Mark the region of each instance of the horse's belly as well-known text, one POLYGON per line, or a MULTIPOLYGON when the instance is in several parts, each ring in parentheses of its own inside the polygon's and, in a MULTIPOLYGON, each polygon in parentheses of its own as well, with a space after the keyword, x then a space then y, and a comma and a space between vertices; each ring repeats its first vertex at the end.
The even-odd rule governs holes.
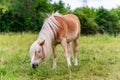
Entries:
POLYGON ((59 29, 58 27, 58 32, 56 38, 56 43, 60 43, 62 39, 63 38, 67 38, 67 42, 70 42, 78 38, 78 37, 80 33, 80 24, 78 19, 75 15, 71 14, 67 14, 69 15, 65 15, 64 18, 57 18, 59 22, 60 20, 60 24, 62 25, 59 29))
POLYGON ((75 40, 78 36, 80 32, 80 24, 78 19, 75 15, 71 14, 67 15, 64 16, 64 17, 66 21, 68 26, 67 29, 67 40, 70 41, 75 40))
POLYGON ((74 33, 69 33, 67 36, 67 41, 69 42, 75 40, 78 36, 78 32, 72 32, 74 33))

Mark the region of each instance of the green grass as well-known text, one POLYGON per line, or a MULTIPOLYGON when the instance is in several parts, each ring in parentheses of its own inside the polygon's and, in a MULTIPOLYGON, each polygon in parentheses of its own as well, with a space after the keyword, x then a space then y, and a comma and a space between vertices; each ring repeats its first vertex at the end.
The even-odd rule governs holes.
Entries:
MULTIPOLYGON (((78 67, 72 65, 69 69, 67 66, 66 61, 64 56, 63 51, 60 45, 57 46, 57 67, 56 69, 52 69, 52 61, 53 59, 51 54, 51 56, 47 61, 43 61, 40 66, 36 69, 32 69, 30 66, 29 49, 29 48, 32 43, 32 42, 36 40, 38 36, 38 34, 26 33, 8 33, 2 34, 1 32, 0 37, 0 80, 105 80, 120 80, 120 36, 115 37, 117 38, 108 35, 104 35, 86 36, 81 36, 79 42, 79 50, 78 52, 79 66, 76 66, 78 67)), ((72 63, 73 65, 73 60, 72 63)))

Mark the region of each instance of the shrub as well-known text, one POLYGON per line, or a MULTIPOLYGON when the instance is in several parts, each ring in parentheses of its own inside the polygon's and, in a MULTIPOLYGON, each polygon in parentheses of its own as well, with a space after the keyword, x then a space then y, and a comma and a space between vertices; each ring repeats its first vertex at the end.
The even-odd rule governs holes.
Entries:
POLYGON ((95 19, 96 23, 100 26, 100 31, 98 32, 103 33, 115 34, 118 29, 119 29, 118 24, 119 18, 116 14, 112 13, 106 9, 105 9, 102 7, 97 10, 95 19))
POLYGON ((88 8, 83 8, 81 9, 80 8, 76 9, 73 13, 77 16, 78 16, 79 19, 81 23, 81 33, 84 34, 94 34, 98 32, 99 28, 95 21, 94 20, 94 16, 93 11, 88 8))

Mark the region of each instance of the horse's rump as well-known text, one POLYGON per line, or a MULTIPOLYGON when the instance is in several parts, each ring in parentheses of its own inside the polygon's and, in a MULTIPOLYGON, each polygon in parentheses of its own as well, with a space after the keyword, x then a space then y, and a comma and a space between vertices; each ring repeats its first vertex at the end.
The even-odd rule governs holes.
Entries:
POLYGON ((63 17, 55 16, 56 20, 60 23, 60 29, 59 27, 57 37, 60 39, 64 37, 66 37, 68 42, 73 40, 79 37, 80 31, 80 23, 78 18, 76 18, 78 17, 72 14, 66 14, 68 15, 63 15, 63 17))

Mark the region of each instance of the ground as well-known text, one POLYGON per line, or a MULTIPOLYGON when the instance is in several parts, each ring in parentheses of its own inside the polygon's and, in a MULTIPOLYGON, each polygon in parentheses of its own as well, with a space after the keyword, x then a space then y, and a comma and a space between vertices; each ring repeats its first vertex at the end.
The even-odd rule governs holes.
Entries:
MULTIPOLYGON (((42 62, 37 69, 32 69, 30 65, 29 49, 32 42, 36 40, 38 36, 38 34, 34 33, 0 33, 0 80, 120 80, 120 36, 115 37, 108 35, 98 35, 100 34, 89 36, 80 36, 79 43, 78 58, 79 62, 79 66, 76 66, 72 65, 72 66, 68 68, 66 62, 63 52, 63 51, 60 45, 57 46, 57 67, 56 69, 52 69, 52 64, 53 56, 51 55, 49 59, 45 61, 42 62)), ((73 61, 72 59, 72 63, 73 65, 73 61)))

